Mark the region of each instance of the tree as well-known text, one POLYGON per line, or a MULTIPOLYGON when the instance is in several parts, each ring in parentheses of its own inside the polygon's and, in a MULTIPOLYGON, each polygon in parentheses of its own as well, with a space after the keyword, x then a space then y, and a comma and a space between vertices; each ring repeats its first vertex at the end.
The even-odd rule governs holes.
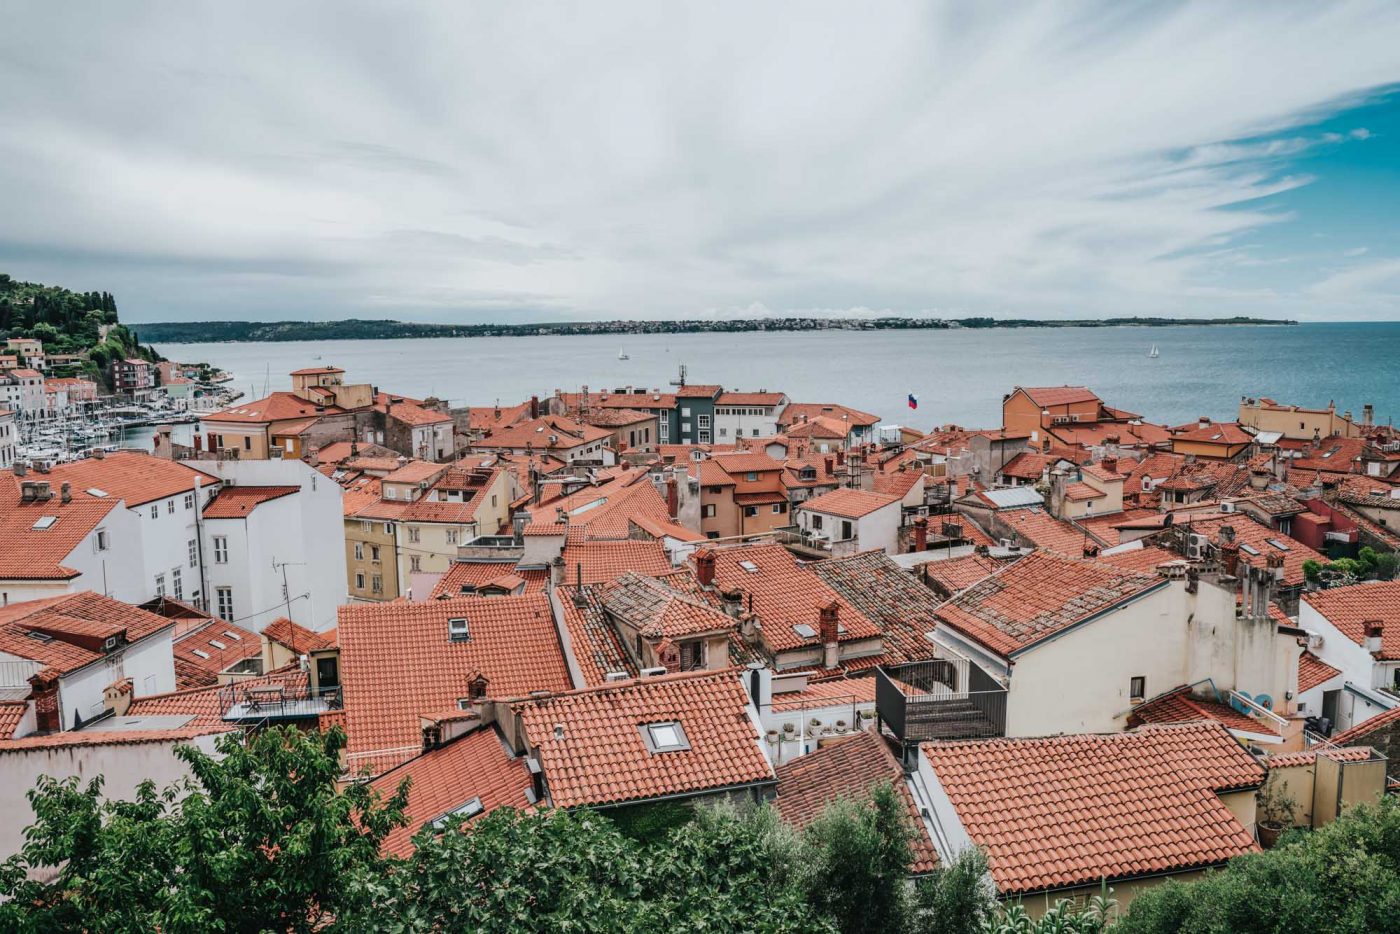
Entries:
POLYGON ((187 745, 176 750, 194 776, 159 793, 150 781, 141 785, 134 802, 103 800, 101 778, 81 787, 75 778, 62 781, 45 778, 28 795, 37 818, 20 853, 0 866, 0 929, 22 931, 313 931, 331 919, 364 910, 381 869, 379 846, 386 833, 401 823, 406 787, 388 801, 380 801, 366 785, 351 785, 342 795, 336 791, 342 732, 305 733, 289 728, 267 730, 247 740, 235 733, 219 739, 217 757, 187 745), (33 870, 51 870, 51 882, 35 882, 25 878, 33 870))
POLYGON ((887 781, 873 787, 868 801, 849 798, 838 799, 809 824, 803 836, 809 850, 808 901, 823 914, 832 918, 843 934, 897 931, 905 926, 910 912, 906 884, 912 863, 911 843, 914 832, 904 803, 887 781))
POLYGON ((1187 930, 1209 934, 1322 931, 1352 934, 1400 929, 1400 804, 1388 796, 1376 805, 1354 806, 1334 822, 1314 831, 1291 831, 1274 849, 1235 858, 1227 866, 1191 883, 1169 882, 1140 894, 1114 929, 1115 934, 1159 934, 1187 930))

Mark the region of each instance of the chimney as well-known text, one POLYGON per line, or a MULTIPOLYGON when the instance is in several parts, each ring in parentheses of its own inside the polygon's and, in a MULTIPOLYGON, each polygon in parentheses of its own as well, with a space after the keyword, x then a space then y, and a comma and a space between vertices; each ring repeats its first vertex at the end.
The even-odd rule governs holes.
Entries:
POLYGON ((1372 426, 1374 418, 1374 406, 1369 403, 1363 405, 1362 412, 1362 422, 1364 426, 1372 426))
POLYGON ((1105 470, 1111 473, 1117 474, 1118 470, 1117 471, 1118 462, 1116 457, 1105 457, 1101 459, 1101 467, 1105 470))
POLYGON ((1368 620, 1363 622, 1363 629, 1365 636, 1365 649, 1374 655, 1380 653, 1382 649, 1383 631, 1383 623, 1379 620, 1368 620))
POLYGON ((1223 566, 1226 574, 1230 576, 1236 576, 1239 564, 1239 546, 1231 539, 1227 539, 1221 544, 1219 549, 1223 566))
POLYGON ((835 458, 837 466, 844 466, 845 460, 845 455, 844 451, 838 449, 835 454, 835 458))
POLYGON ((824 462, 825 469, 827 476, 835 473, 835 462, 833 457, 827 456, 824 462))
POLYGON ((65 481, 61 484, 60 491, 60 496, 62 504, 69 504, 72 500, 72 487, 70 482, 65 481))
POLYGON ((533 396, 532 394, 530 401, 530 415, 531 419, 537 419, 540 415, 540 408, 538 396, 533 396))
POLYGON ((819 633, 823 646, 823 666, 828 669, 836 668, 839 660, 838 645, 838 604, 834 601, 820 608, 819 623, 819 633))
POLYGON ((1051 440, 1048 435, 1043 438, 1041 446, 1042 453, 1048 455, 1051 451, 1051 440))
POLYGON ((679 502, 678 483, 673 473, 666 481, 666 501, 668 514, 671 519, 676 519, 678 516, 679 502))
POLYGON ((24 477, 27 473, 26 465, 22 462, 17 461, 13 466, 13 472, 16 477, 24 477))
POLYGON ((37 484, 32 481, 23 481, 21 484, 21 502, 29 503, 35 501, 37 492, 37 484))
POLYGON ((914 551, 921 552, 927 550, 928 523, 927 517, 919 517, 914 522, 914 551))
POLYGON ((1267 489, 1270 479, 1271 473, 1268 467, 1257 467, 1251 469, 1250 482, 1251 488, 1257 491, 1263 491, 1267 489))
POLYGON ((743 611, 744 597, 743 591, 737 589, 726 591, 721 594, 721 600, 723 611, 728 615, 737 619, 743 611))
POLYGON ((40 481, 35 484, 35 500, 39 502, 46 502, 52 499, 53 495, 49 482, 45 481, 40 481))
POLYGON ((104 702, 106 707, 111 710, 114 716, 121 717, 126 715, 133 698, 134 686, 131 678, 123 678, 108 686, 104 691, 104 702))
POLYGON ((713 586, 715 571, 715 554, 709 548, 696 552, 694 556, 697 581, 702 587, 709 588, 713 586))

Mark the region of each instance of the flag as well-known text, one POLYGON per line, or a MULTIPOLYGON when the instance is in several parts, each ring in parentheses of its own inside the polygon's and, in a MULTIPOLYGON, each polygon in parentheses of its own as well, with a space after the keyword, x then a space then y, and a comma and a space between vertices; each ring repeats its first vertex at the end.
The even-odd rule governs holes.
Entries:
POLYGON ((918 397, 914 394, 910 393, 908 396, 908 406, 912 409, 918 409, 918 397))

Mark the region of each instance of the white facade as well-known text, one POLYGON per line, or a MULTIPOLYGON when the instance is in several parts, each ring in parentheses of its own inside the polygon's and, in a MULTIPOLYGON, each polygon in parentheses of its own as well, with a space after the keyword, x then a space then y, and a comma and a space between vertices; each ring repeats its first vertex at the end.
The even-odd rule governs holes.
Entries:
POLYGON ((218 489, 218 483, 200 482, 196 479, 188 490, 132 508, 140 529, 140 548, 144 593, 136 602, 164 596, 196 603, 203 598, 200 575, 199 530, 200 509, 218 489))
POLYGON ((103 694, 107 687, 124 678, 132 679, 134 698, 175 691, 172 645, 173 624, 60 678, 59 683, 59 708, 61 729, 75 728, 76 717, 86 721, 102 714, 108 706, 103 694))
POLYGON ((12 467, 15 461, 15 453, 17 437, 17 418, 16 413, 0 404, 0 471, 12 467))
POLYGON ((118 501, 107 515, 60 563, 79 574, 75 577, 62 580, 9 580, 0 582, 0 602, 12 603, 90 590, 127 603, 138 604, 150 598, 142 562, 142 530, 134 514, 118 501))
POLYGON ((227 484, 237 486, 299 486, 299 492, 260 503, 242 518, 203 519, 201 533, 206 583, 206 606, 214 614, 257 632, 282 615, 316 632, 336 626, 336 608, 348 600, 341 487, 300 460, 198 461, 199 468, 218 475, 227 484))
POLYGON ((714 422, 714 444, 734 444, 738 438, 767 438, 779 434, 778 420, 786 406, 786 396, 780 403, 769 405, 730 404, 726 402, 722 393, 715 405, 714 422))
POLYGON ((847 555, 878 548, 891 555, 898 553, 898 535, 902 513, 900 501, 893 501, 856 519, 819 511, 805 504, 795 510, 798 525, 810 538, 835 554, 847 555))
POLYGON ((1326 715, 1333 719, 1333 732, 1349 729, 1400 704, 1400 699, 1380 692, 1380 688, 1392 688, 1395 684, 1400 660, 1378 660, 1365 648, 1342 633, 1328 619, 1306 600, 1301 600, 1299 606, 1298 626, 1321 642, 1312 647, 1313 653, 1328 664, 1341 671, 1341 675, 1317 687, 1301 700, 1308 702, 1308 715, 1326 715), (1329 700, 1327 694, 1330 690, 1338 692, 1329 700))

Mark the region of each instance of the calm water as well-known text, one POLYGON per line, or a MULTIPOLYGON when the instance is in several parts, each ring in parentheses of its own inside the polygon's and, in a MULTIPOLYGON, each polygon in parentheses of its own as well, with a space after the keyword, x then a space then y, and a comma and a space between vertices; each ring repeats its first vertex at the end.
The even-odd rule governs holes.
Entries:
POLYGON ((1400 415, 1400 323, 1300 325, 1293 327, 1214 327, 766 333, 481 338, 269 343, 165 344, 156 349, 173 360, 210 362, 235 374, 235 387, 254 397, 290 386, 289 371, 300 367, 332 364, 345 368, 348 382, 366 382, 410 396, 447 398, 455 405, 509 404, 586 384, 591 390, 628 385, 664 388, 684 362, 690 383, 719 383, 731 389, 785 391, 796 401, 838 401, 920 429, 947 423, 979 427, 999 425, 1001 397, 1015 385, 1087 384, 1109 403, 1161 422, 1181 423, 1206 414, 1218 420, 1234 416, 1241 395, 1262 395, 1316 407, 1331 401, 1360 415, 1362 403, 1374 403, 1379 421, 1400 415), (909 411, 905 399, 911 392, 921 399, 918 412, 909 411), (1146 357, 1153 342, 1161 349, 1158 359, 1146 357), (631 359, 616 359, 622 349, 631 359))

